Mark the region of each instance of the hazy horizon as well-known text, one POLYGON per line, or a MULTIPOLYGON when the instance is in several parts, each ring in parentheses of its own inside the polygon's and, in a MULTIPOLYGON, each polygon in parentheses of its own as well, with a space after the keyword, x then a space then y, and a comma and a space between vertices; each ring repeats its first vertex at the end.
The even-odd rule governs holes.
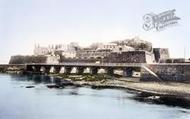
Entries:
POLYGON ((135 37, 137 36, 152 43, 154 47, 169 48, 171 57, 183 57, 190 58, 190 44, 188 44, 188 39, 190 28, 190 13, 189 1, 169 0, 167 2, 163 0, 156 1, 144 0, 132 0, 134 1, 126 0, 26 0, 0 0, 0 56, 0 63, 8 63, 10 56, 15 55, 30 55, 33 53, 34 45, 39 44, 43 46, 48 46, 48 44, 66 44, 70 42, 76 42, 83 46, 87 46, 92 43, 101 42, 109 42, 117 40, 122 40, 135 37), (175 9, 176 16, 181 18, 177 26, 168 27, 161 31, 151 30, 146 32, 142 27, 144 22, 143 17, 145 14, 152 13, 158 14, 171 9, 175 9))

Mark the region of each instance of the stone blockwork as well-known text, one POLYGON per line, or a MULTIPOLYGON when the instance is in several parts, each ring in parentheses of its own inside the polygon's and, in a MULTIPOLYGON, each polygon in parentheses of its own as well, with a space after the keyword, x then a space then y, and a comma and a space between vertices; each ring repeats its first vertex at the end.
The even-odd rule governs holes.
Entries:
MULTIPOLYGON (((190 82, 190 64, 151 64, 146 66, 157 75, 161 80, 165 81, 169 81, 184 82, 190 82)), ((146 71, 143 69, 142 68, 141 75, 141 80, 145 81, 154 80, 158 80, 146 71)))
POLYGON ((107 62, 116 63, 147 63, 147 55, 152 55, 147 53, 149 52, 143 51, 127 51, 129 52, 114 53, 112 53, 108 56, 107 61, 107 62))

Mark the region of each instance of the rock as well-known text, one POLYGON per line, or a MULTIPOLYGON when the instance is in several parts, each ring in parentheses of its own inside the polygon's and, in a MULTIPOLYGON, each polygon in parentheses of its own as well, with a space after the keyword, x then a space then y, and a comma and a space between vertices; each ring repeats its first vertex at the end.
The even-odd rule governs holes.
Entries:
POLYGON ((36 86, 26 86, 26 88, 34 88, 36 86))
POLYGON ((45 85, 49 88, 62 88, 64 87, 56 84, 48 84, 50 85, 45 85))
POLYGON ((105 80, 101 80, 100 83, 105 83, 107 81, 105 80))
POLYGON ((78 93, 76 92, 70 92, 71 95, 78 95, 78 93))
POLYGON ((65 80, 62 80, 60 84, 58 85, 65 86, 73 86, 74 85, 73 82, 65 80))

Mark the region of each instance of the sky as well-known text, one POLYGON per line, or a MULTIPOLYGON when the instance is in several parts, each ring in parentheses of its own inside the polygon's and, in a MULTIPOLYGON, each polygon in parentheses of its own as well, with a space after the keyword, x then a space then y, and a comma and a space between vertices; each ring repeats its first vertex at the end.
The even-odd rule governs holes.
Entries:
POLYGON ((151 41, 154 47, 169 48, 171 58, 172 57, 183 57, 190 58, 190 45, 189 41, 190 31, 190 1, 186 0, 122 0, 0 0, 0 63, 8 63, 11 55, 32 55, 35 43, 44 46, 48 46, 48 44, 67 44, 71 42, 78 42, 82 46, 87 46, 92 43, 101 42, 108 42, 118 40, 122 40, 135 37, 137 36, 144 40, 151 41), (164 30, 158 31, 154 29, 146 32, 142 27, 144 22, 143 17, 146 14, 151 13, 158 14, 171 9, 175 9, 175 15, 181 18, 175 26, 166 27, 164 30))

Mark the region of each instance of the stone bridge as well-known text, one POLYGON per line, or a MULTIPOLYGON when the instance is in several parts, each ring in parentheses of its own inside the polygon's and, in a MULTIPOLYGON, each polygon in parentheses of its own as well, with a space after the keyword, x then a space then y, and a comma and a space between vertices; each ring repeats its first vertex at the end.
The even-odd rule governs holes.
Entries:
POLYGON ((30 63, 32 64, 26 64, 26 71, 30 72, 34 72, 39 73, 39 72, 44 73, 50 73, 51 69, 53 69, 53 73, 60 73, 61 70, 64 69, 64 73, 66 74, 70 74, 74 68, 76 69, 75 73, 78 74, 83 74, 84 72, 87 68, 89 69, 89 73, 93 74, 97 74, 100 69, 103 69, 107 74, 112 75, 114 74, 114 70, 116 70, 118 69, 123 71, 123 75, 126 76, 132 76, 133 74, 133 72, 139 72, 141 71, 141 67, 145 65, 146 64, 140 63, 68 63, 50 64, 46 64, 40 63, 36 64, 30 63))
POLYGON ((97 74, 99 70, 103 69, 108 75, 113 75, 115 70, 120 70, 123 72, 123 76, 132 77, 140 77, 141 80, 147 81, 154 80, 169 81, 186 82, 190 82, 190 63, 165 63, 155 64, 135 63, 64 63, 54 64, 34 63, 30 63, 26 64, 19 64, 21 65, 15 64, 0 64, 0 72, 2 72, 10 69, 20 69, 27 72, 36 73, 48 74, 49 73, 61 73, 61 70, 63 70, 63 73, 68 74, 72 73, 72 70, 75 69, 75 73, 78 74, 84 74, 86 69, 90 69, 88 73, 94 74, 97 74))
POLYGON ((86 68, 89 68, 91 74, 97 74, 99 69, 104 69, 105 71, 108 75, 112 75, 114 74, 114 70, 118 70, 118 69, 123 71, 123 76, 132 77, 141 77, 139 78, 143 81, 167 81, 186 82, 190 82, 190 63, 156 63, 152 64, 140 63, 63 63, 59 64, 27 64, 26 67, 27 71, 49 73, 51 68, 53 67, 55 73, 59 73, 62 67, 63 69, 64 67, 64 73, 69 74, 70 74, 73 68, 76 68, 76 73, 78 74, 82 74, 86 68))

